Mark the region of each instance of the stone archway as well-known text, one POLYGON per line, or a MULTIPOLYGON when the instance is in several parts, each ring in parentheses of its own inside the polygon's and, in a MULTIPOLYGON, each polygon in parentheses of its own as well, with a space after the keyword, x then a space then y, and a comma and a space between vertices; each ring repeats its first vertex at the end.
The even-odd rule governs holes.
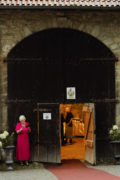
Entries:
MULTIPOLYGON (((29 99, 33 102, 33 96, 36 101, 43 102, 61 103, 66 102, 64 92, 63 92, 65 87, 70 86, 71 82, 78 90, 78 99, 74 102, 92 102, 96 103, 99 102, 97 105, 97 127, 101 126, 103 123, 108 123, 109 125, 102 127, 104 132, 103 137, 107 136, 107 130, 111 125, 114 121, 114 105, 110 102, 106 105, 105 99, 115 99, 115 93, 114 64, 116 59, 112 52, 102 43, 92 36, 86 33, 71 29, 65 28, 56 28, 54 29, 50 29, 36 33, 33 35, 26 38, 15 46, 8 55, 8 97, 11 103, 13 102, 10 100, 25 100, 29 99), (56 73, 58 78, 59 85, 58 89, 55 83, 55 79, 56 73), (33 69, 34 64, 33 64, 36 60, 39 61, 37 66, 33 69), (44 81, 51 82, 51 86, 49 88, 44 81), (61 73, 65 75, 66 79, 62 79, 61 73), (38 82, 42 82, 43 89, 41 88, 38 82), (49 75, 46 75, 49 70, 49 65, 51 68, 49 75), (33 72, 33 79, 31 75, 31 68, 33 72), (104 118, 99 115, 104 113, 104 118), (66 65, 70 67, 66 70, 66 65), (26 82, 28 83, 27 88, 26 87, 26 82), (87 91, 89 85, 89 93, 87 91), (18 90, 22 87, 21 91, 18 90), (104 120, 101 122, 102 117, 104 120), (70 65, 74 65, 74 68, 70 65), (28 70, 26 75, 26 69, 28 70), (72 71, 73 75, 70 75, 72 71), (70 82, 68 79, 70 76, 70 82), (63 85, 63 81, 66 83, 63 85), (32 90, 31 86, 34 87, 32 90), (77 71, 75 71, 76 67, 77 71)), ((23 110, 23 107, 28 108, 31 110, 32 106, 25 104, 25 106, 18 105, 18 109, 15 111, 16 105, 15 103, 12 107, 10 103, 8 114, 9 122, 13 121, 12 125, 16 123, 17 117, 20 112, 25 112, 26 109, 23 110)), ((101 136, 100 128, 96 128, 100 130, 96 132, 101 136)))
MULTIPOLYGON (((27 10, 8 10, 10 11, 5 10, 3 15, 1 11, 1 20, 3 19, 2 25, 0 29, 1 36, 0 39, 1 43, 0 54, 1 64, 0 62, 1 72, 1 77, 0 82, 1 86, 1 90, 0 94, 1 98, 1 111, 0 116, 2 121, 1 124, 1 128, 4 129, 6 128, 7 120, 7 107, 4 103, 7 97, 7 65, 1 61, 7 57, 7 55, 10 51, 15 45, 26 37, 35 33, 36 32, 50 28, 70 28, 82 31, 90 34, 95 37, 106 45, 114 54, 119 60, 120 57, 120 43, 118 27, 119 22, 118 15, 120 13, 105 12, 90 12, 84 11, 86 12, 80 11, 49 11, 47 10, 43 11, 35 10, 37 11, 27 10)), ((119 101, 120 97, 120 88, 119 74, 120 70, 119 61, 116 64, 115 71, 116 93, 116 98, 118 102, 116 106, 116 121, 119 125, 120 114, 119 111, 120 105, 119 101)))
MULTIPOLYGON (((1 38, 2 45, 1 58, 5 58, 12 48, 16 46, 17 43, 21 41, 25 38, 37 32, 52 28, 68 28, 76 30, 82 31, 91 35, 97 39, 102 42, 112 51, 115 56, 119 58, 119 47, 120 49, 119 41, 120 41, 118 37, 116 36, 115 38, 114 31, 118 36, 117 31, 117 27, 115 30, 114 26, 116 27, 116 26, 115 22, 113 27, 110 25, 111 20, 110 18, 110 22, 108 21, 107 27, 103 27, 106 26, 106 17, 104 23, 104 20, 100 20, 101 14, 97 13, 91 13, 87 12, 85 13, 77 12, 73 15, 71 15, 71 12, 66 13, 64 12, 45 11, 44 13, 35 11, 37 12, 35 13, 30 11, 29 10, 27 15, 24 11, 19 11, 23 13, 21 14, 18 12, 12 11, 13 15, 11 19, 11 25, 9 28, 9 32, 13 33, 10 35, 4 32, 4 28, 1 28, 1 33, 7 35, 2 37, 1 38), (92 21, 93 17, 97 15, 98 16, 98 20, 96 17, 96 20, 92 21), (14 21, 16 24, 16 28, 14 28, 14 21), (35 14, 31 17, 30 15, 30 13, 35 14), (88 19, 87 23, 86 23, 85 19, 88 19), (29 21, 30 16, 32 21, 29 21), (17 21, 17 18, 19 18, 19 21, 17 21), (34 26, 32 25, 33 23, 34 21, 34 26)), ((5 24, 7 29, 7 26, 5 23, 5 24)), ((115 18, 114 15, 113 18, 115 18)))

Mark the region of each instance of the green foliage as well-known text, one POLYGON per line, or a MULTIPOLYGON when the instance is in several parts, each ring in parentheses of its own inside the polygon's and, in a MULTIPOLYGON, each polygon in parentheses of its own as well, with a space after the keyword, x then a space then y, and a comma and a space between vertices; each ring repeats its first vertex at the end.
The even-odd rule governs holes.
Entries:
POLYGON ((15 135, 13 131, 10 135, 7 131, 4 131, 4 132, 0 134, 0 147, 5 147, 10 145, 14 145, 15 138, 14 134, 15 135))
POLYGON ((10 134, 6 139, 6 141, 4 145, 6 146, 10 145, 14 145, 14 132, 10 134))
POLYGON ((113 126, 109 131, 109 138, 113 141, 120 141, 120 130, 117 125, 113 125, 113 126))

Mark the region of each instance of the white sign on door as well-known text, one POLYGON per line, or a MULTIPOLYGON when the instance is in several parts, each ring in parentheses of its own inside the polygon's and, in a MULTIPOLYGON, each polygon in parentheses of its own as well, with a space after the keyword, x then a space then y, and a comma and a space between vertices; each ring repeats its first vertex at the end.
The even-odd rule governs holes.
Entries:
POLYGON ((67 87, 66 89, 67 99, 76 99, 76 88, 74 87, 67 87))
POLYGON ((43 113, 43 120, 51 120, 52 118, 52 117, 51 113, 43 113))

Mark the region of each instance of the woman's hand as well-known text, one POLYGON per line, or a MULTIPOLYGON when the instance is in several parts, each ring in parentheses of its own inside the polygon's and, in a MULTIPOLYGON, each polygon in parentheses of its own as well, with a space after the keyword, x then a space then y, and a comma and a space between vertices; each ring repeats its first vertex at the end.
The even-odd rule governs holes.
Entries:
POLYGON ((29 126, 27 129, 28 129, 28 132, 32 131, 31 130, 29 126))
POLYGON ((25 124, 23 124, 22 127, 23 130, 25 128, 25 124))
POLYGON ((69 122, 67 123, 68 127, 72 122, 72 117, 69 122))
POLYGON ((24 129, 22 128, 18 130, 17 133, 17 134, 22 133, 20 132, 24 129))

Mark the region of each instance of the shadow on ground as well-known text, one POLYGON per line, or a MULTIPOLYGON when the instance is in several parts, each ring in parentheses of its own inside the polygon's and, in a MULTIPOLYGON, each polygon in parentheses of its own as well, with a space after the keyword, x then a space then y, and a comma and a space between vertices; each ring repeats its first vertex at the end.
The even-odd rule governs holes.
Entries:
MULTIPOLYGON (((22 166, 18 163, 14 163, 12 166, 14 170, 19 170, 32 169, 44 168, 43 164, 38 162, 32 162, 34 163, 29 163, 29 166, 24 165, 22 166)), ((0 171, 6 171, 7 165, 4 163, 0 163, 0 171)))

